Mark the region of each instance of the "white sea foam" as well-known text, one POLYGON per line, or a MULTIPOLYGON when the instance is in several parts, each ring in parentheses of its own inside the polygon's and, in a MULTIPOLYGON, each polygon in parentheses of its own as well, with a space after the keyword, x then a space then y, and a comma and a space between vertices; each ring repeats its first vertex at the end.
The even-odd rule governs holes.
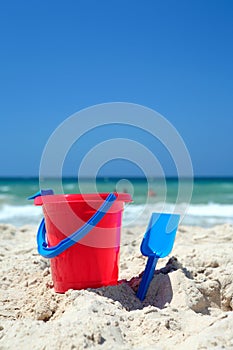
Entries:
POLYGON ((6 204, 4 204, 4 205, 0 207, 0 222, 3 223, 10 223, 15 225, 18 226, 26 224, 37 224, 42 216, 42 212, 41 207, 38 207, 30 205, 17 206, 6 204))
POLYGON ((227 204, 208 203, 207 205, 201 204, 203 205, 198 204, 194 204, 189 206, 188 213, 189 215, 200 216, 220 217, 224 218, 229 217, 233 218, 233 205, 227 204))
MULTIPOLYGON (((189 225, 211 226, 217 224, 228 222, 233 224, 233 205, 227 204, 209 203, 207 204, 191 204, 188 208, 187 212, 182 220, 182 224, 189 225)), ((156 203, 154 204, 140 205, 130 204, 125 207, 123 218, 123 226, 136 226, 134 225, 145 226, 148 224, 150 217, 153 212, 173 212, 175 206, 177 213, 182 213, 186 205, 183 204, 175 205, 171 203, 156 203)), ((26 224, 30 224, 37 225, 42 217, 42 208, 31 205, 26 205, 18 206, 7 204, 0 206, 0 223, 10 223, 18 226, 26 224)))
POLYGON ((184 213, 185 204, 181 204, 175 205, 171 203, 155 203, 157 204, 137 205, 128 205, 125 209, 123 220, 123 224, 128 226, 139 225, 147 225, 150 217, 153 212, 173 212, 175 207, 176 212, 181 214, 185 214, 182 219, 182 224, 188 225, 203 226, 210 226, 227 222, 233 224, 233 205, 227 204, 210 203, 206 204, 191 204, 187 209, 186 213, 184 213))

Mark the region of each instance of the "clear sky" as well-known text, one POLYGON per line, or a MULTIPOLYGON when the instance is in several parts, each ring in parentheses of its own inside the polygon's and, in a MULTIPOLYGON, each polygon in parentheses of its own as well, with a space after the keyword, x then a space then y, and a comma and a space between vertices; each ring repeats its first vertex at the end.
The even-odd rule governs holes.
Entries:
POLYGON ((233 176, 232 152, 233 148, 233 1, 229 0, 137 0, 99 1, 12 0, 0 2, 0 117, 1 121, 0 156, 0 176, 34 176, 38 175, 40 158, 45 144, 53 130, 66 118, 79 110, 98 103, 118 101, 137 103, 154 109, 167 118, 176 128, 183 138, 191 155, 195 176, 233 176))

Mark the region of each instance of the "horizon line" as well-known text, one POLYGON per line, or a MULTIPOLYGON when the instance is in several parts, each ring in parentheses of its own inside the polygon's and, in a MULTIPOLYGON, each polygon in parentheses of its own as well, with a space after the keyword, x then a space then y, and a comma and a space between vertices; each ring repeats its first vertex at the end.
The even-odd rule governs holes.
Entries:
MULTIPOLYGON (((169 175, 164 177, 158 176, 147 176, 149 177, 139 176, 128 175, 116 176, 109 175, 107 176, 98 176, 94 178, 99 179, 101 180, 104 179, 147 179, 151 180, 156 179, 193 179, 233 179, 233 175, 220 175, 222 176, 214 175, 194 175, 193 177, 187 176, 179 176, 169 175)), ((32 179, 39 180, 39 176, 23 175, 13 175, 5 176, 7 175, 1 176, 0 174, 0 180, 7 179, 32 179)), ((63 179, 68 179, 77 180, 77 176, 73 176, 69 175, 71 176, 63 176, 62 180, 63 179)), ((46 176, 44 177, 45 179, 58 180, 59 178, 60 177, 53 176, 46 176)), ((93 179, 93 177, 89 176, 83 176, 78 179, 81 180, 88 180, 93 179)))

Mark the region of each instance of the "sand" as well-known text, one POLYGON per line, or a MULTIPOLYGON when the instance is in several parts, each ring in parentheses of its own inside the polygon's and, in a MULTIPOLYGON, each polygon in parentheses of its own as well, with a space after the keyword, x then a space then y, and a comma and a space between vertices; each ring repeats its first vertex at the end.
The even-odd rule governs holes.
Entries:
POLYGON ((56 294, 52 287, 52 282, 48 260, 38 255, 36 245, 36 228, 27 226, 19 228, 1 224, 0 229, 1 244, 0 253, 1 266, 0 289, 0 349, 55 349, 83 349, 95 347, 97 349, 226 349, 233 349, 233 227, 227 224, 207 229, 180 226, 171 256, 160 260, 145 301, 141 303, 135 295, 139 281, 137 277, 144 269, 146 259, 141 255, 139 247, 145 228, 125 228, 122 233, 122 240, 120 270, 120 278, 129 281, 116 286, 76 291, 70 290, 64 294, 56 294))

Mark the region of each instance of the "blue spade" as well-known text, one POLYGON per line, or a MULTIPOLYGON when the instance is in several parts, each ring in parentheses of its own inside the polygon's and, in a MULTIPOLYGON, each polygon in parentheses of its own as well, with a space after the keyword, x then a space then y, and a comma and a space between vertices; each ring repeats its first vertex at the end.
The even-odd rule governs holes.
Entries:
POLYGON ((175 214, 159 213, 152 213, 152 215, 148 227, 141 244, 141 251, 144 256, 148 256, 146 267, 140 284, 137 292, 137 296, 142 302, 145 297, 151 281, 153 277, 156 265, 159 258, 164 258, 171 252, 173 247, 177 229, 179 223, 180 215, 175 214))

